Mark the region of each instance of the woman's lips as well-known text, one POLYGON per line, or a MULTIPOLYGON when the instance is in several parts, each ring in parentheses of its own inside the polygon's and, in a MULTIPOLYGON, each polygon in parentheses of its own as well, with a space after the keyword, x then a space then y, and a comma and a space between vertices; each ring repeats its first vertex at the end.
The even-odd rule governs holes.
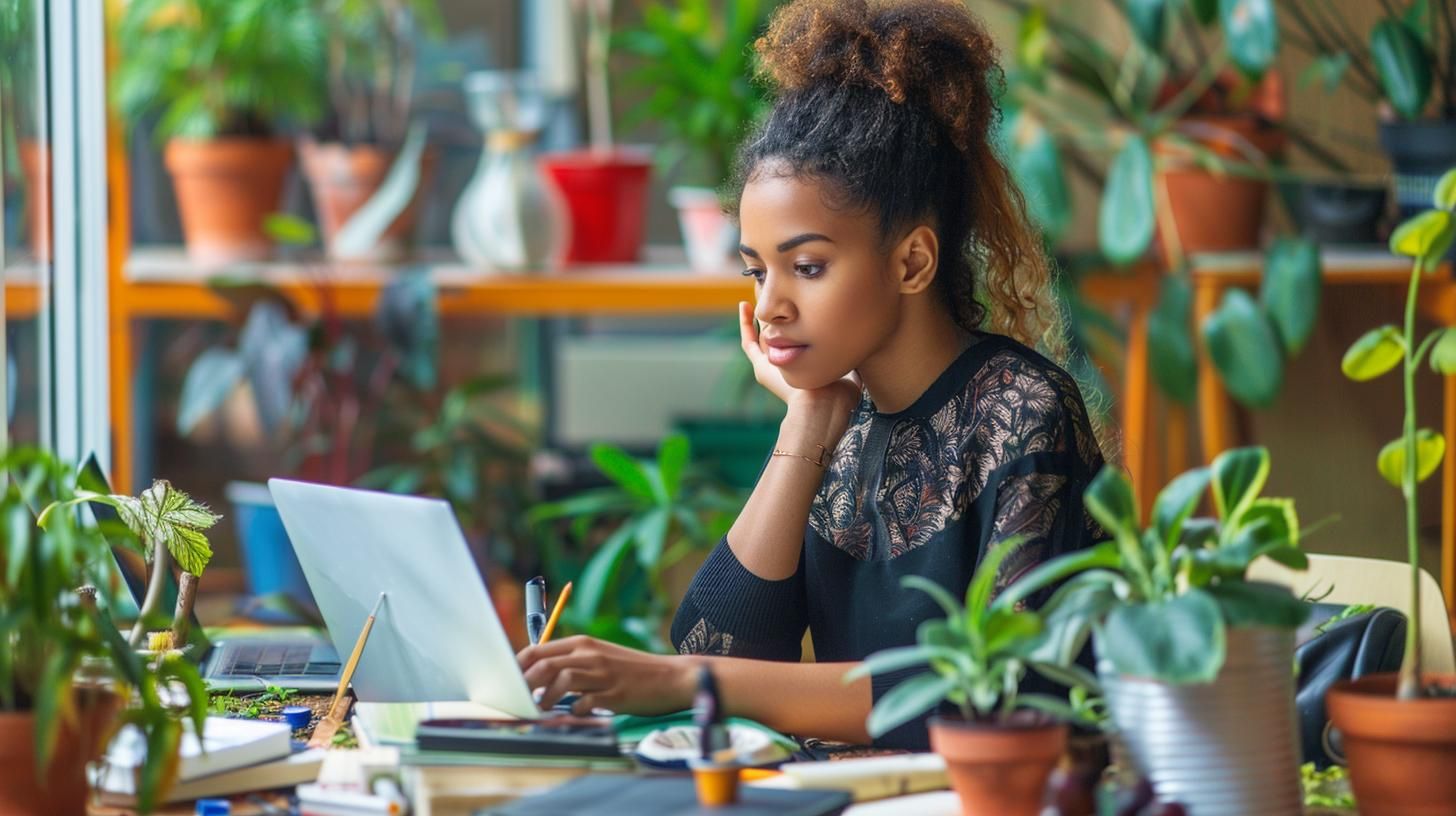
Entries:
POLYGON ((807 350, 808 345, 782 345, 776 346, 770 345, 767 349, 767 359, 773 365, 782 367, 791 363, 807 350))

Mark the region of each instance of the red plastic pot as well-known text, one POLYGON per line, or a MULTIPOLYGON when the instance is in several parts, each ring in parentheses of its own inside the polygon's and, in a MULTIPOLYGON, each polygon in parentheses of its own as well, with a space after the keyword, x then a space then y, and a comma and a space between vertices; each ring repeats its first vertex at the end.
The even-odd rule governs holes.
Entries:
POLYGON ((619 149, 611 151, 575 151, 546 154, 541 157, 543 167, 560 189, 567 203, 571 221, 571 236, 566 257, 567 263, 630 262, 638 259, 644 235, 647 190, 651 161, 647 155, 637 151, 619 149))

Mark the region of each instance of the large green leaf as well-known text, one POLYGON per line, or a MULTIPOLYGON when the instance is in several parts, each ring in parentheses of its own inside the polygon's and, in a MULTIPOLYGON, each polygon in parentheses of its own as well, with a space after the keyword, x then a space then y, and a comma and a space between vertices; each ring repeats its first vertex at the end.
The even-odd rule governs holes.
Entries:
POLYGON ((593 462, 601 472, 629 494, 644 501, 651 502, 655 501, 655 493, 642 465, 620 448, 604 444, 596 444, 591 447, 589 453, 593 462))
POLYGON ((1389 239, 1389 247, 1393 253, 1421 260, 1430 272, 1451 246, 1456 229, 1453 225, 1453 214, 1446 210, 1427 210, 1399 224, 1389 239))
POLYGON ((1140 134, 1128 137, 1111 165, 1100 204, 1098 232, 1101 251, 1110 260, 1118 264, 1128 264, 1142 256, 1152 240, 1155 226, 1155 213, 1152 188, 1153 160, 1146 140, 1140 134))
POLYGON ((1159 494, 1155 500, 1152 512, 1152 522, 1158 537, 1166 550, 1171 552, 1179 542, 1184 522, 1197 507, 1211 481, 1212 473, 1208 468, 1198 468, 1180 475, 1170 482, 1159 494))
POLYGON ((1005 124, 1011 169, 1024 195, 1030 217, 1044 232, 1047 243, 1055 244, 1063 235, 1071 220, 1071 202, 1060 152, 1052 135, 1037 117, 1022 109, 1007 120, 1005 124))
POLYGON ((1264 626, 1287 629, 1297 628, 1308 618, 1312 606, 1293 595, 1287 587, 1268 584, 1239 581, 1228 581, 1206 589, 1218 604, 1226 624, 1230 627, 1264 626))
POLYGON ((1199 589, 1192 589, 1168 601, 1118 606, 1109 613, 1098 635, 1099 651, 1109 659, 1118 674, 1128 677, 1157 680, 1175 684, 1210 682, 1216 677, 1224 661, 1226 648, 1224 623, 1219 606, 1212 596, 1199 589))
POLYGON ((993 602, 993 607, 1004 608, 1013 606, 1039 591, 1048 588, 1069 577, 1095 568, 1116 568, 1120 562, 1116 542, 1106 541, 1089 548, 1074 551, 1038 565, 1022 575, 1019 579, 1002 591, 993 602))
POLYGON ((1172 398, 1184 404, 1190 404, 1196 396, 1197 376, 1197 357, 1191 329, 1192 299, 1192 287, 1186 275, 1173 274, 1165 276, 1161 282, 1159 301, 1148 317, 1148 344, 1153 376, 1161 388, 1172 398))
POLYGON ((1266 254, 1261 292, 1261 300, 1287 355, 1294 356, 1300 352, 1313 331, 1321 297, 1321 272, 1318 246, 1311 241, 1293 238, 1279 238, 1266 254))
MULTIPOLYGON (((1432 476, 1440 466, 1444 457, 1446 442, 1442 434, 1427 428, 1421 428, 1416 431, 1417 464, 1416 473, 1417 484, 1432 476)), ((1380 451, 1377 462, 1378 470, 1387 481, 1397 488, 1401 487, 1404 481, 1406 460, 1405 441, 1403 437, 1388 442, 1380 451)))
POLYGON ((1022 541, 1019 536, 1013 536, 994 544, 985 552, 977 565, 967 590, 965 607, 967 615, 980 619, 989 607, 992 595, 1002 562, 1022 541))
POLYGON ((589 619, 596 616, 608 591, 614 584, 624 558, 632 547, 634 527, 624 524, 615 531, 590 558, 575 585, 577 596, 576 610, 581 617, 589 619))
POLYGON ((1405 341, 1401 332, 1394 325, 1386 325, 1368 331, 1353 343, 1342 358, 1341 367, 1344 374, 1352 380, 1363 381, 1373 379, 1391 370, 1403 360, 1405 349, 1405 341))
POLYGON ((1447 376, 1456 375, 1456 327, 1449 327, 1441 330, 1441 335, 1434 343, 1430 351, 1430 364, 1433 371, 1447 376))
POLYGON ((1229 450, 1218 455, 1212 464, 1214 501, 1218 518, 1226 522, 1235 520, 1254 503, 1266 483, 1270 467, 1270 457, 1267 448, 1254 446, 1229 450))
POLYGON ((1207 318, 1202 328, 1203 338, 1209 354, 1230 394, 1245 405, 1257 408, 1270 406, 1277 397, 1282 386, 1284 373, 1284 356, 1273 326, 1268 318, 1247 292, 1237 288, 1227 290, 1219 308, 1207 318))
POLYGON ((657 462, 664 489, 669 499, 675 499, 681 490, 683 473, 691 456, 690 442, 686 435, 674 433, 665 436, 659 445, 657 462))
POLYGON ((1395 110, 1406 119, 1418 119, 1425 106, 1432 84, 1431 56, 1414 31, 1401 20, 1385 19, 1376 24, 1371 33, 1371 54, 1385 96, 1395 110))
POLYGON ((1140 40, 1153 52, 1161 53, 1164 40, 1166 13, 1166 0, 1124 0, 1124 7, 1130 24, 1140 40))
POLYGON ((902 576, 901 583, 903 588, 918 589, 929 595, 932 599, 944 612, 948 620, 954 620, 961 616, 964 611, 958 601, 941 585, 928 577, 917 575, 902 576))
POLYGON ((1014 651, 1018 644, 1029 646, 1031 642, 1042 630, 1042 619, 1036 614, 1031 612, 1015 611, 1004 608, 998 608, 990 611, 986 618, 985 637, 985 647, 988 655, 995 655, 1004 651, 1014 651))
POLYGON ((636 520, 633 526, 638 563, 644 568, 650 570, 658 564, 662 557, 671 520, 671 511, 664 507, 655 507, 636 520))
POLYGON ((1219 0, 1220 13, 1231 60, 1244 72, 1253 76, 1260 75, 1269 68, 1278 52, 1278 27, 1273 0, 1219 0))
POLYGON ((926 665, 936 658, 953 662, 964 658, 961 653, 947 647, 925 644, 919 644, 912 646, 892 648, 873 653, 846 673, 843 679, 845 683, 874 674, 881 674, 912 667, 926 665))
POLYGON ((928 673, 911 677, 884 694, 875 705, 866 722, 867 731, 873 737, 878 737, 917 716, 944 700, 955 684, 955 679, 928 673))

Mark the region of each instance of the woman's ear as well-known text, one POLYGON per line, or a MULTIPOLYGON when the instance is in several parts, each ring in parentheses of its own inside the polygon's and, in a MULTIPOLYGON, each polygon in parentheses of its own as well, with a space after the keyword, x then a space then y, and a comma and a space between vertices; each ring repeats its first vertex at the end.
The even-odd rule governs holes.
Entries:
POLYGON ((892 255, 892 261, 895 273, 899 280, 899 293, 904 294, 918 294, 928 289, 936 276, 938 265, 938 240, 934 231, 926 225, 914 227, 902 240, 892 255))

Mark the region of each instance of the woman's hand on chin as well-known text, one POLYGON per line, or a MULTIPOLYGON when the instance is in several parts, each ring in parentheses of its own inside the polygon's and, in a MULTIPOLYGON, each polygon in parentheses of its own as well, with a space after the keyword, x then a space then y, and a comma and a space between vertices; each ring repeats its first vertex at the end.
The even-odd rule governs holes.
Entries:
POLYGON ((756 381, 788 405, 790 415, 816 423, 822 421, 829 425, 831 440, 837 440, 847 426, 849 416, 861 400, 861 384, 854 372, 825 386, 812 389, 795 388, 787 382, 781 369, 769 362, 760 342, 760 334, 749 302, 740 302, 739 308, 741 347, 752 365, 756 381))
POLYGON ((690 708, 696 687, 695 661, 684 656, 651 654, 585 636, 574 636, 524 648, 517 656, 529 688, 543 690, 538 702, 542 710, 550 710, 568 691, 581 695, 572 706, 573 714, 590 715, 593 709, 604 708, 617 713, 652 715, 669 713, 690 708))

